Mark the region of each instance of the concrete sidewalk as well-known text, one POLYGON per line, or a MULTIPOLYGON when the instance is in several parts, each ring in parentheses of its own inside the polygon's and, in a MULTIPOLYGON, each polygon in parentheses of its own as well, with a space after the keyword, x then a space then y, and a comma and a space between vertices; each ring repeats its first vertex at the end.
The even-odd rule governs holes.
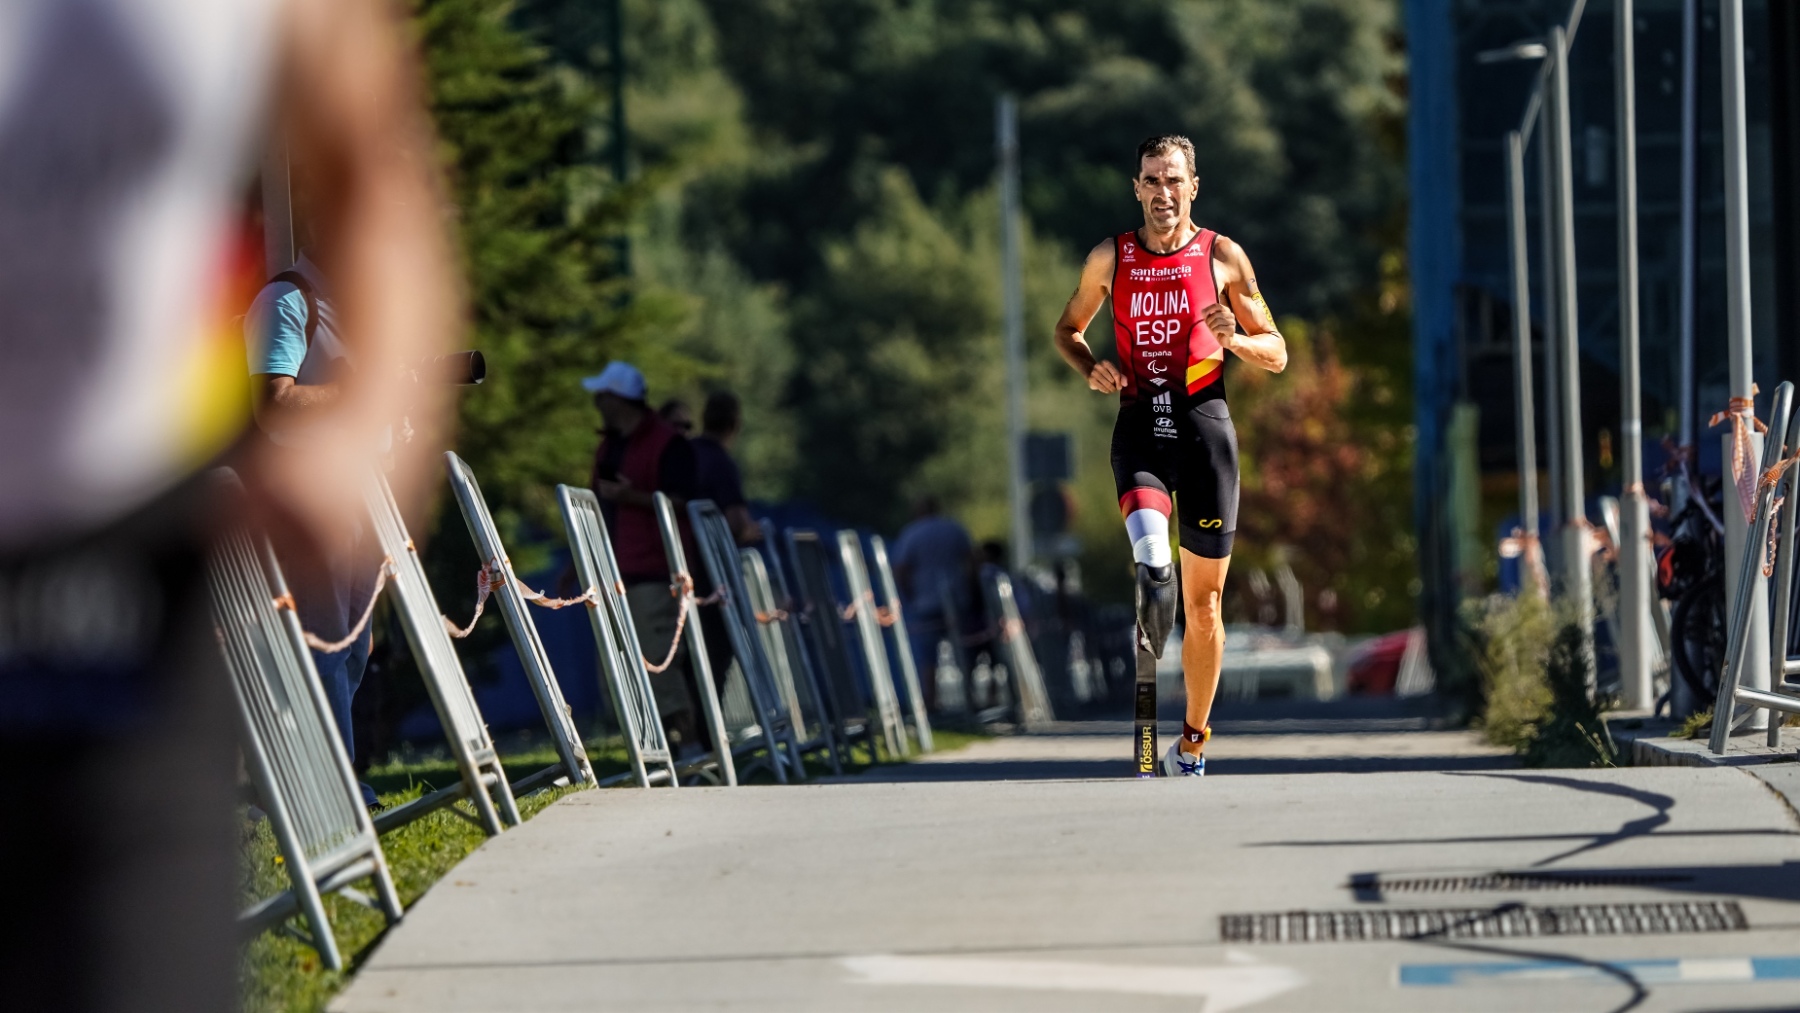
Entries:
MULTIPOLYGON (((1597 771, 1452 770, 1218 776, 1196 781, 1130 779, 877 783, 576 793, 482 848, 423 898, 381 945, 332 1008, 341 1011, 796 1009, 1553 1010, 1678 1009, 1792 1009, 1800 995, 1800 824, 1779 794, 1739 769, 1652 768, 1597 771), (1669 902, 1737 902, 1745 927, 1723 932, 1379 942, 1227 943, 1222 917, 1301 910, 1341 913, 1669 902), (1589 884, 1481 877, 1497 872, 1584 874, 1589 884)), ((1265 744, 1307 732, 1266 732, 1265 744)))
MULTIPOLYGON (((1383 698, 1356 698, 1327 702, 1280 700, 1222 705, 1213 723, 1215 736, 1207 748, 1209 774, 1220 776, 1330 772, 1375 772, 1509 769, 1517 764, 1509 750, 1489 745, 1471 730, 1439 730, 1424 703, 1383 698)), ((1059 722, 1033 734, 1000 736, 956 751, 922 756, 907 764, 875 768, 857 778, 864 781, 931 781, 1114 778, 1132 775, 1134 738, 1132 722, 1117 720, 1059 722)), ((1160 747, 1165 750, 1180 732, 1179 708, 1166 708, 1159 725, 1160 747)))

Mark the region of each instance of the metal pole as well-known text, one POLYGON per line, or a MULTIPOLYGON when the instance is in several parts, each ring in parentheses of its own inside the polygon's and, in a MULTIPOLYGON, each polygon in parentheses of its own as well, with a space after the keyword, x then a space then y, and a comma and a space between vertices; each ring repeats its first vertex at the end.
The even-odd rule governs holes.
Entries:
POLYGON ((1026 381, 1025 368, 1018 149, 1016 101, 1009 95, 999 98, 996 109, 1000 169, 1001 237, 1004 338, 1007 380, 1007 427, 1012 556, 1013 569, 1021 571, 1032 557, 1031 534, 1025 491, 1024 458, 1026 381))
POLYGON ((291 268, 295 262, 295 254, 288 151, 285 139, 277 132, 270 140, 262 162, 261 181, 266 274, 271 277, 291 268))
POLYGON ((1548 475, 1548 509, 1550 525, 1559 529, 1564 520, 1563 493, 1560 358, 1560 339, 1558 295, 1561 279, 1559 270, 1556 218, 1557 187, 1551 136, 1555 132, 1554 103, 1544 102, 1538 124, 1540 277, 1543 294, 1543 371, 1544 377, 1546 470, 1548 475))
MULTIPOLYGON (((1742 0, 1719 0, 1723 104, 1723 128, 1728 330, 1729 395, 1736 400, 1753 398, 1753 356, 1746 139, 1745 82, 1742 0)), ((1768 690, 1768 625, 1767 582, 1758 569, 1748 582, 1752 601, 1747 632, 1748 652, 1744 661, 1744 686, 1754 690, 1768 690)), ((1748 526, 1736 490, 1730 488, 1731 466, 1727 464, 1725 506, 1727 561, 1726 588, 1734 595, 1726 604, 1733 608, 1748 526)), ((1766 729, 1767 711, 1755 710, 1747 729, 1766 729)), ((1751 469, 1760 458, 1761 438, 1751 431, 1751 469)), ((1725 433, 1725 461, 1730 462, 1733 433, 1725 433)))
POLYGON ((1694 448, 1696 439, 1696 411, 1694 341, 1697 257, 1698 88, 1699 0, 1684 0, 1683 13, 1681 124, 1681 170, 1679 320, 1678 324, 1679 442, 1682 447, 1694 448))
MULTIPOLYGON (((611 74, 611 105, 612 135, 610 149, 615 184, 621 186, 627 181, 629 174, 629 159, 625 96, 626 81, 623 0, 610 0, 608 7, 611 74)), ((622 231, 615 239, 621 274, 627 276, 631 273, 630 237, 622 231)))
POLYGON ((1544 593, 1540 544, 1532 356, 1530 298, 1523 158, 1523 139, 1518 131, 1510 131, 1506 138, 1509 230, 1512 280, 1518 465, 1520 490, 1520 527, 1525 543, 1521 548, 1521 585, 1528 585, 1533 593, 1544 593))
POLYGON ((1560 280, 1555 307, 1561 341, 1563 512, 1560 543, 1561 549, 1562 593, 1573 608, 1582 636, 1581 658, 1590 694, 1594 689, 1592 593, 1590 563, 1590 539, 1585 514, 1579 360, 1579 341, 1570 134, 1567 33, 1560 25, 1551 29, 1550 56, 1552 63, 1549 130, 1556 180, 1556 240, 1560 280))
POLYGON ((1621 435, 1622 489, 1619 508, 1619 547, 1617 565, 1619 585, 1619 657, 1622 703, 1627 709, 1648 709, 1656 703, 1652 682, 1651 560, 1649 514, 1643 483, 1640 365, 1635 99, 1634 0, 1615 0, 1615 80, 1617 128, 1620 364, 1621 368, 1621 435))

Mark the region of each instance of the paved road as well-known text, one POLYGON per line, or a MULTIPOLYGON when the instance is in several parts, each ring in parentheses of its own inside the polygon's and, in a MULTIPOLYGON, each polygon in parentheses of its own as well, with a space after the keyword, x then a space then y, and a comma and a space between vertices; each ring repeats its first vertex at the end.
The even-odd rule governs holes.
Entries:
MULTIPOLYGON (((1511 754, 1464 730, 1439 730, 1426 701, 1356 698, 1330 702, 1284 701, 1223 705, 1214 721, 1215 738, 1207 749, 1209 773, 1216 775, 1503 769, 1517 766, 1511 754)), ((909 764, 880 768, 862 776, 864 780, 919 781, 1115 778, 1132 772, 1133 728, 1128 721, 1059 722, 1038 734, 1000 737, 953 752, 930 755, 909 764)), ((1164 749, 1180 731, 1179 707, 1166 707, 1160 724, 1161 744, 1164 749)))
MULTIPOLYGON (((1208 777, 1204 782, 1129 779, 903 782, 578 793, 482 848, 418 903, 332 1007, 342 1011, 749 1009, 1517 1010, 1772 1010, 1800 1004, 1800 824, 1786 801, 1761 780, 1735 769, 1646 768, 1602 771, 1401 770, 1208 777), (1749 928, 1717 933, 1421 942, 1226 943, 1221 916, 1307 909, 1336 912, 1670 901, 1737 900, 1749 928), (1408 892, 1391 879, 1499 872, 1580 872, 1613 885, 1546 890, 1511 881, 1497 889, 1408 892)), ((1268 733, 1310 749, 1328 731, 1268 733)), ((1420 739, 1424 755, 1452 756, 1445 741, 1420 739)))

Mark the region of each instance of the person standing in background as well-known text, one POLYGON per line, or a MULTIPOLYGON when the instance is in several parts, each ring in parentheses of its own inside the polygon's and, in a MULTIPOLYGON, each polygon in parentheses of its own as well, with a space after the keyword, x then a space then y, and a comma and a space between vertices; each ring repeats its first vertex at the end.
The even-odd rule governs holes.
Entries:
MULTIPOLYGON (((308 438, 310 428, 331 423, 332 412, 354 367, 338 331, 329 280, 312 258, 310 242, 293 267, 275 276, 258 294, 245 318, 244 332, 256 422, 277 453, 308 438)), ((375 592, 375 572, 379 559, 360 523, 341 553, 323 556, 305 550, 285 531, 270 532, 303 628, 333 643, 345 639, 375 592)), ((366 629, 347 647, 331 653, 312 650, 313 658, 348 756, 356 759, 351 707, 368 661, 373 632, 366 629)), ((372 786, 361 783, 363 803, 372 808, 379 804, 372 786)), ((310 235, 315 231, 303 214, 295 222, 310 235)))
MULTIPOLYGON (((892 562, 903 605, 911 649, 922 674, 935 673, 941 640, 961 634, 959 618, 965 610, 973 550, 969 534, 958 521, 941 513, 940 505, 935 496, 925 495, 916 502, 913 521, 903 528, 895 543, 892 562)), ((928 708, 936 706, 936 678, 922 678, 928 708)))
POLYGON ((695 425, 691 409, 687 402, 678 398, 668 398, 658 409, 658 414, 678 432, 685 437, 692 437, 695 425))
POLYGON ((232 693, 211 627, 205 574, 211 533, 243 518, 221 512, 204 472, 228 462, 244 477, 252 520, 288 526, 322 555, 342 543, 363 511, 361 492, 380 432, 404 412, 420 436, 396 452, 395 494, 416 516, 442 416, 438 392, 405 390, 403 366, 450 347, 460 312, 417 71, 387 6, 351 0, 13 0, 0 7, 0 319, 9 368, 0 371, 0 763, 9 773, 10 824, 0 836, 0 1007, 63 1013, 227 1013, 238 1008, 238 838, 232 693), (297 160, 324 180, 314 212, 332 240, 341 335, 362 366, 314 440, 280 454, 245 434, 249 417, 235 307, 221 266, 242 261, 237 206, 268 109, 297 160))
MULTIPOLYGON (((696 464, 696 499, 710 500, 719 508, 730 528, 735 542, 740 545, 754 544, 763 540, 761 528, 749 512, 739 469, 729 450, 741 430, 741 404, 736 395, 728 391, 716 391, 708 396, 702 412, 703 434, 691 440, 696 464)), ((720 602, 700 606, 702 630, 715 681, 722 692, 727 672, 735 656, 720 602)))
POLYGON ((762 529, 750 514, 739 467, 730 451, 741 431, 741 402, 735 394, 728 391, 717 391, 707 396, 702 415, 703 433, 692 441, 696 465, 697 498, 713 500, 726 518, 738 544, 753 544, 762 540, 762 529))
MULTIPOLYGON (((658 658, 675 637, 681 604, 669 591, 670 572, 652 496, 659 491, 671 498, 697 592, 703 596, 704 567, 699 565, 684 507, 696 492, 695 456, 690 442, 647 403, 647 384, 640 370, 628 363, 613 360, 599 373, 581 381, 604 419, 590 480, 606 519, 640 643, 646 653, 658 658)), ((692 663, 651 675, 653 687, 671 745, 683 752, 704 746, 692 663)))

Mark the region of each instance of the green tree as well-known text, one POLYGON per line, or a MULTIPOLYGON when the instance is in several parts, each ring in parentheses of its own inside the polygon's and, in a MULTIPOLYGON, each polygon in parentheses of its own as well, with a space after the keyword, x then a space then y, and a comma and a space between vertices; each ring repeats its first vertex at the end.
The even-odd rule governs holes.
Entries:
POLYGON ((512 4, 503 0, 426 0, 418 6, 417 25, 426 60, 431 102, 457 213, 455 227, 466 269, 473 344, 488 358, 489 379, 462 396, 458 452, 471 462, 503 523, 523 515, 541 523, 555 517, 553 489, 556 482, 584 481, 594 442, 594 414, 578 379, 613 357, 647 345, 671 308, 655 302, 623 303, 611 239, 642 201, 642 193, 614 186, 597 167, 592 127, 604 99, 586 78, 554 63, 548 52, 511 25, 512 4))
MULTIPOLYGON (((1372 505, 1343 521, 1342 549, 1320 548, 1309 588, 1334 590, 1357 624, 1394 625, 1410 618, 1411 547, 1403 517, 1410 462, 1399 58, 1395 0, 957 0, 625 0, 631 161, 650 199, 631 219, 639 312, 653 316, 657 342, 633 343, 659 397, 729 386, 745 394, 747 476, 759 496, 804 496, 844 520, 892 528, 918 492, 937 493, 982 537, 1007 533, 992 103, 1008 91, 1021 98, 1032 425, 1072 432, 1079 462, 1074 527, 1087 545, 1089 584, 1122 593, 1127 584, 1107 456, 1113 412, 1056 359, 1047 337, 1082 256, 1097 241, 1138 221, 1128 184, 1135 144, 1149 133, 1185 132, 1197 142, 1202 189, 1195 217, 1247 246, 1275 311, 1321 341, 1311 366, 1263 383, 1238 368, 1226 379, 1255 433, 1246 490, 1261 510, 1293 513, 1293 520, 1254 519, 1245 534, 1248 561, 1277 537, 1312 544, 1326 491, 1372 505), (1330 435, 1294 441, 1343 464, 1327 476, 1283 447, 1286 414, 1299 410, 1330 435)), ((515 19, 584 82, 608 81, 611 42, 602 8, 585 0, 525 0, 515 19)), ((1106 355, 1111 326, 1103 312, 1089 334, 1106 355)), ((603 117, 588 124, 590 145, 611 144, 603 117)))

